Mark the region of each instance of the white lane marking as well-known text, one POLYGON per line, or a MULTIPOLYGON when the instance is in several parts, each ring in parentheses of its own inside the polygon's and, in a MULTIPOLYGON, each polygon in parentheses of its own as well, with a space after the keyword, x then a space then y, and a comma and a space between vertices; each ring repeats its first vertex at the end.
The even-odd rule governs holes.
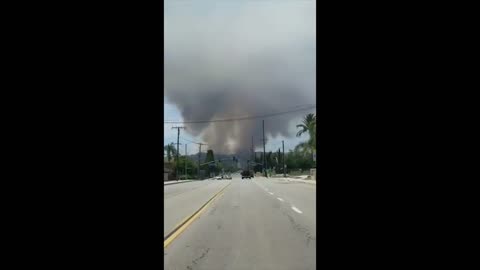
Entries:
POLYGON ((278 200, 283 201, 285 201, 281 198, 279 198, 277 197, 278 200))
POLYGON ((275 194, 271 192, 267 192, 271 195, 273 195, 275 194))
POLYGON ((294 206, 291 207, 291 208, 298 213, 302 214, 302 211, 301 211, 294 206))

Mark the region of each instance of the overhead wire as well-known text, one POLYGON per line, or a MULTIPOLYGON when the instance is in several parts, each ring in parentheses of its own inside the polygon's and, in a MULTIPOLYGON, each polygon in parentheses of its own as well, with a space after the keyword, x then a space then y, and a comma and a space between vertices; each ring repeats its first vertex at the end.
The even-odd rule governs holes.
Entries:
MULTIPOLYGON (((247 116, 234 118, 226 119, 203 120, 189 121, 170 121, 168 120, 164 121, 164 124, 187 124, 204 123, 223 122, 238 121, 245 120, 249 120, 261 118, 266 118, 281 115, 290 113, 303 111, 308 110, 315 108, 316 108, 316 105, 310 105, 304 108, 301 108, 285 111, 268 114, 261 115, 247 116)), ((306 106, 304 105, 297 105, 299 106, 295 106, 295 107, 306 106)))
POLYGON ((195 142, 184 138, 182 137, 179 138, 185 141, 200 145, 200 144, 203 145, 207 145, 209 144, 195 142))

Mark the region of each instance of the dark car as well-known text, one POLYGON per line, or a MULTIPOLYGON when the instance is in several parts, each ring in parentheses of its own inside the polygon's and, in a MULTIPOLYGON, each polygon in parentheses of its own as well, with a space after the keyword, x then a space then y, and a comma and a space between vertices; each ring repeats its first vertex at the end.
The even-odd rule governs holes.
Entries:
POLYGON ((242 178, 242 179, 247 178, 249 179, 253 178, 253 172, 248 170, 244 170, 244 172, 243 170, 241 174, 242 178))

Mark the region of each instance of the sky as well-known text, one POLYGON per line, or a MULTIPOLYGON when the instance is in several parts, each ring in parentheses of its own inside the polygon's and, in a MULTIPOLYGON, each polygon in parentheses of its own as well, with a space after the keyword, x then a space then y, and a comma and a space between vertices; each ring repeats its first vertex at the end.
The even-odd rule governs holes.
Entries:
MULTIPOLYGON (((253 116, 288 111, 295 107, 315 104, 316 75, 315 71, 316 59, 315 1, 291 0, 221 0, 165 0, 164 74, 165 120, 186 121, 225 119, 247 116, 253 116)), ((252 135, 257 151, 263 150, 261 139, 262 133, 262 119, 216 123, 190 123, 182 124, 186 129, 180 129, 181 143, 188 143, 188 154, 198 153, 198 145, 190 144, 187 140, 206 143, 215 153, 232 154, 250 151, 252 135)), ((300 142, 308 140, 308 135, 303 135, 299 138, 294 136, 298 130, 295 126, 300 123, 303 116, 316 110, 315 109, 265 118, 265 131, 267 139, 266 151, 277 150, 281 145, 281 141, 285 139, 285 151, 292 149, 300 142)), ((176 142, 177 130, 171 128, 180 124, 164 124, 165 130, 164 144, 176 142)))

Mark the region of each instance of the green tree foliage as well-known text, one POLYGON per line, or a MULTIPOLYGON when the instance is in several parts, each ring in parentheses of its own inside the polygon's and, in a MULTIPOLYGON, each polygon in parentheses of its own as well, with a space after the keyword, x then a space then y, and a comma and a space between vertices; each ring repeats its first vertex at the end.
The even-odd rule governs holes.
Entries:
MULTIPOLYGON (((205 163, 210 162, 215 160, 214 158, 214 154, 213 150, 209 149, 211 150, 208 150, 205 158, 205 163)), ((203 169, 205 169, 208 175, 209 174, 211 173, 209 172, 212 172, 216 171, 214 170, 211 171, 210 167, 210 165, 205 165, 203 169)))
POLYGON ((307 154, 309 153, 311 149, 309 143, 307 142, 302 142, 295 146, 295 151, 301 153, 305 155, 309 155, 307 154))
POLYGON ((176 149, 173 143, 172 143, 170 144, 169 144, 165 146, 164 147, 164 151, 166 152, 167 156, 167 160, 169 163, 172 159, 174 155, 175 157, 176 153, 176 149))
POLYGON ((273 161, 272 156, 272 152, 268 152, 267 154, 266 152, 266 158, 267 168, 272 168, 274 164, 273 161))
POLYGON ((297 148, 294 150, 290 150, 289 152, 285 154, 285 163, 287 166, 287 171, 303 169, 301 170, 307 170, 313 167, 314 163, 311 158, 310 155, 305 153, 306 152, 301 151, 299 147, 295 147, 297 148))
POLYGON ((185 175, 185 162, 187 166, 187 174, 189 177, 190 178, 194 178, 197 174, 198 172, 197 163, 184 156, 183 156, 179 158, 178 167, 180 176, 181 175, 185 175))
POLYGON ((282 158, 282 153, 279 148, 276 154, 276 172, 278 173, 282 171, 282 165, 283 167, 282 158))
POLYGON ((310 151, 309 152, 313 153, 313 150, 316 150, 316 118, 315 114, 307 114, 304 118, 301 124, 300 124, 295 127, 300 128, 302 129, 298 131, 296 136, 299 137, 303 134, 308 132, 309 136, 309 139, 306 144, 303 147, 310 151))
POLYGON ((208 162, 216 160, 214 159, 214 155, 213 150, 208 150, 206 155, 205 162, 205 163, 208 162))

